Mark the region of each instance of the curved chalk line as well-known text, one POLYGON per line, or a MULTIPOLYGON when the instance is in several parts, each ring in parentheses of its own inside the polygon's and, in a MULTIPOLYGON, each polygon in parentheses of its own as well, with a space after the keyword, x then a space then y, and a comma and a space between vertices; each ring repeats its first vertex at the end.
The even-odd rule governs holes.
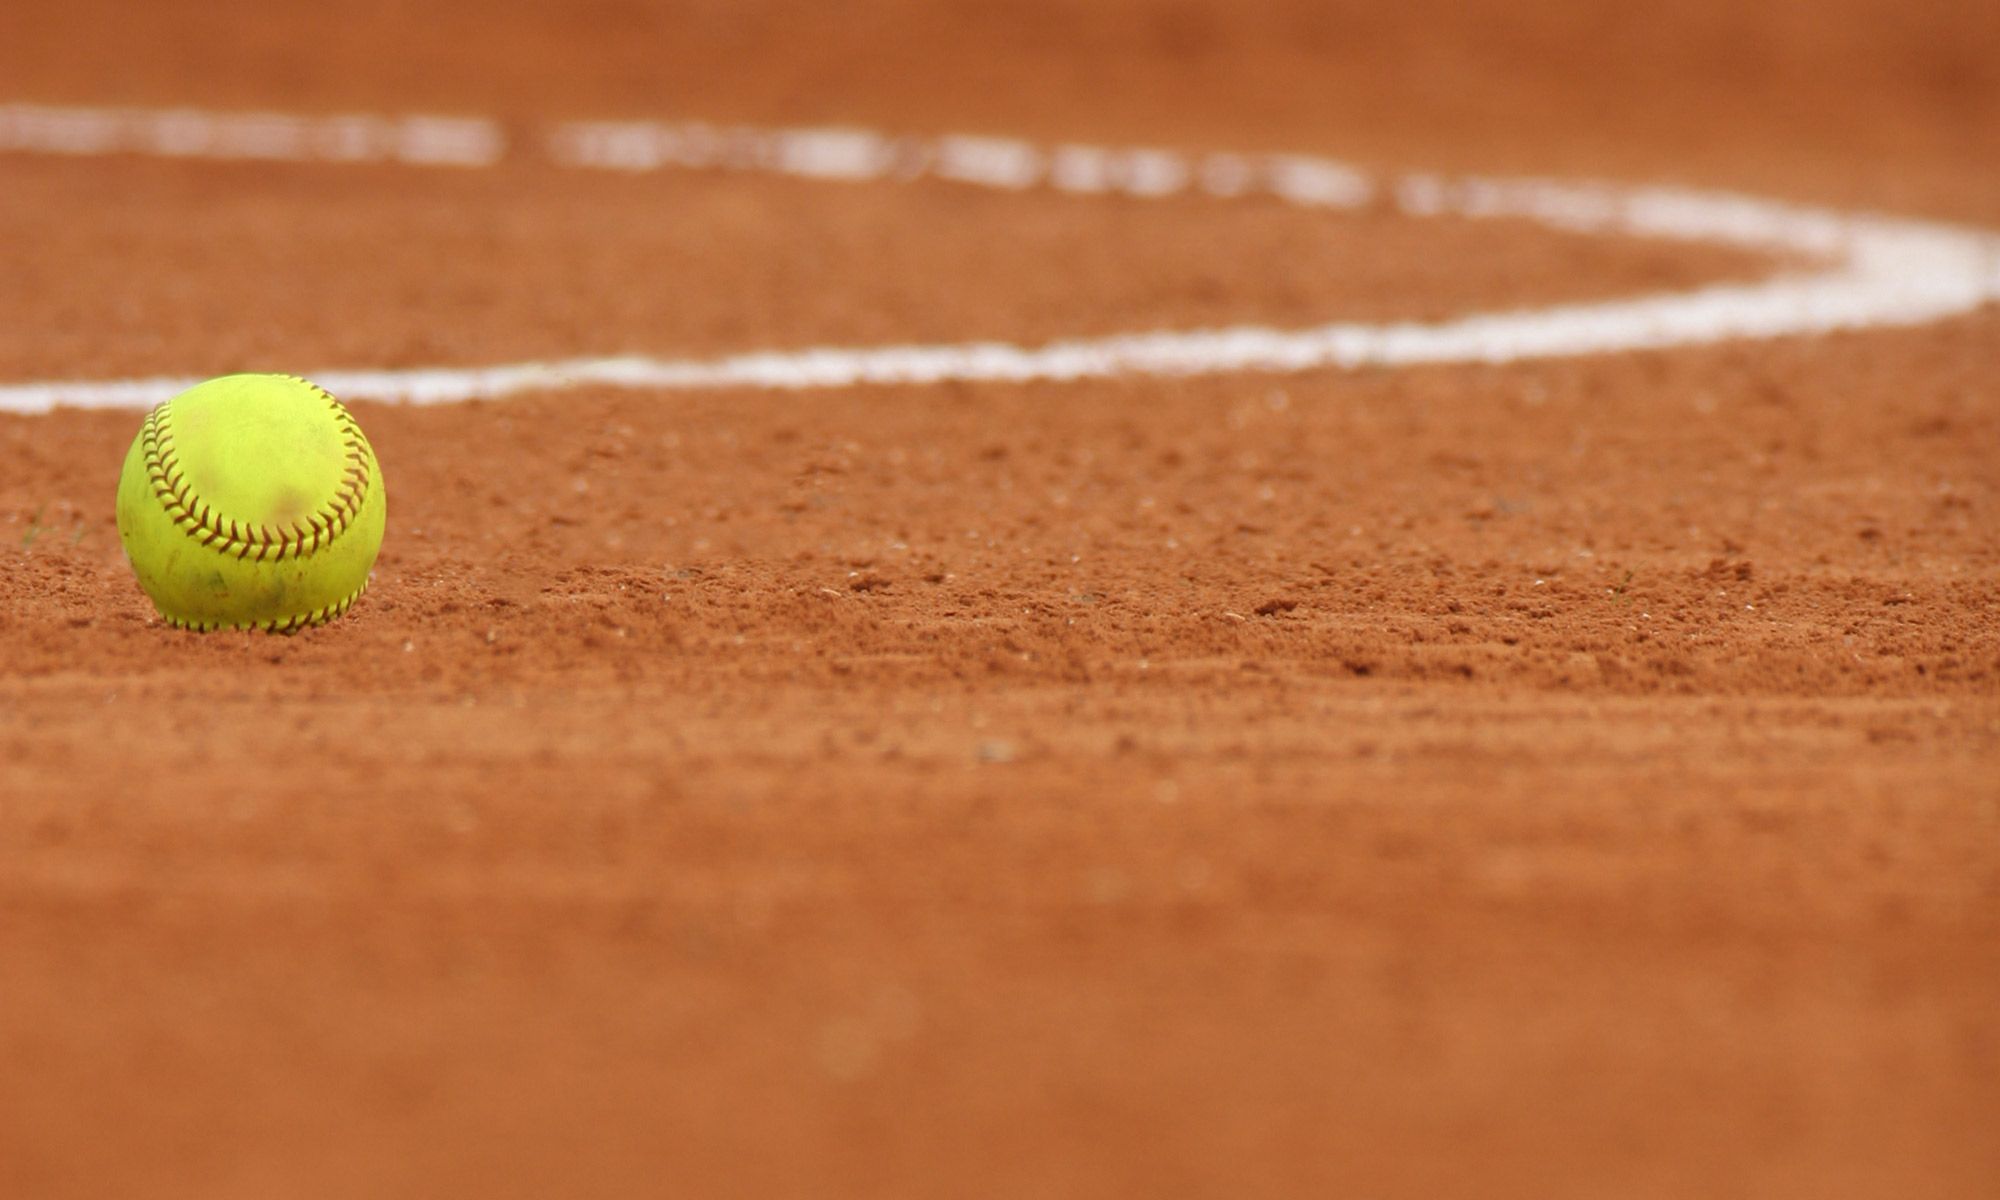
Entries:
MULTIPOLYGON (((650 389, 795 389, 966 381, 1026 381, 1511 361, 1931 323, 2000 300, 2000 235, 1946 224, 1835 212, 1732 194, 1672 188, 1413 174, 1378 179, 1337 161, 1302 155, 1185 154, 1161 149, 1038 144, 983 136, 897 137, 856 129, 767 129, 640 121, 558 123, 542 130, 529 149, 566 168, 638 172, 681 169, 754 172, 835 181, 935 179, 1012 191, 1041 187, 1072 194, 1272 196, 1305 208, 1351 210, 1382 203, 1405 215, 1527 219, 1566 232, 1727 244, 1822 264, 1756 281, 1634 298, 1475 314, 1439 322, 1335 323, 1291 331, 1255 326, 1068 339, 1027 347, 997 342, 772 351, 707 358, 612 356, 482 367, 315 371, 314 379, 344 399, 436 404, 590 385, 650 389)), ((286 115, 0 105, 0 153, 129 154, 219 160, 400 163, 423 167, 485 169, 519 153, 500 124, 473 118, 286 115)), ((37 413, 59 408, 146 408, 198 381, 194 377, 0 384, 0 412, 37 413)))

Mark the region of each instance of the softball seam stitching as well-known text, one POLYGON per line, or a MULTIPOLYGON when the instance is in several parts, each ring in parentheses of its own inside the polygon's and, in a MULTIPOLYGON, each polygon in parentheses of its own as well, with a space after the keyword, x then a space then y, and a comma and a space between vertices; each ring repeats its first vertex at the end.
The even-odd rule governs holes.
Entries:
POLYGON ((217 516, 210 505, 192 492, 175 450, 170 419, 171 400, 150 411, 141 433, 146 470, 154 495, 178 528, 207 548, 240 560, 269 561, 308 556, 331 545, 351 524, 365 502, 371 483, 367 449, 357 423, 328 391, 297 376, 281 376, 308 387, 326 401, 340 432, 347 464, 337 494, 315 512, 289 525, 257 525, 217 516))
POLYGON ((347 612, 368 589, 368 581, 364 580, 362 584, 347 596, 319 609, 285 618, 236 623, 187 621, 162 613, 163 618, 174 627, 195 632, 210 632, 226 629, 257 629, 276 634, 290 634, 331 621, 347 612))

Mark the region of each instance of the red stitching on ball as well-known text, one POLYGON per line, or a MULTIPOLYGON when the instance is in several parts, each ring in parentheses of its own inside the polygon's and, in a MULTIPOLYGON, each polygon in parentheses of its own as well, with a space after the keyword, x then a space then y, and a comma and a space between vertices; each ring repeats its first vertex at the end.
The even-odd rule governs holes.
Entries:
POLYGON ((291 527, 258 525, 216 517, 210 504, 193 494, 175 450, 170 422, 171 401, 154 408, 145 421, 141 437, 147 475, 156 497, 176 525, 206 546, 241 559, 253 555, 260 561, 307 556, 332 544, 349 526, 362 507, 371 482, 366 449, 358 425, 331 394, 306 380, 284 377, 307 386, 326 401, 339 428, 347 462, 338 491, 323 507, 291 527))

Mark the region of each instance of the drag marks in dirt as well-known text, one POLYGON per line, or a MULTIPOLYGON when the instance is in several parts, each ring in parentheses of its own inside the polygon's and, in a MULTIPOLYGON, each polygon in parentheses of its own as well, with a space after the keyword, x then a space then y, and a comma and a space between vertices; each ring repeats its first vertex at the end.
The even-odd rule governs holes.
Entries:
MULTIPOLYGON (((405 370, 311 369, 313 376, 343 398, 433 404, 586 386, 658 390, 743 388, 777 390, 970 382, 1021 382, 1517 361, 1931 323, 2000 300, 2000 235, 1933 223, 1840 213, 1737 195, 1671 188, 1415 174, 1377 178, 1344 163, 1309 155, 1186 154, 1157 148, 1048 147, 1006 138, 897 136, 856 129, 769 129, 642 121, 556 123, 516 146, 495 121, 449 117, 307 116, 0 105, 0 152, 281 161, 331 165, 366 162, 472 169, 537 155, 564 169, 628 172, 721 171, 865 184, 930 180, 1014 192, 1043 188, 1070 195, 1271 197, 1303 208, 1334 211, 1381 205, 1405 217, 1516 218, 1568 233, 1723 244, 1816 264, 1757 281, 1597 302, 1474 314, 1437 322, 1339 323, 1289 330, 1250 325, 1059 340, 1031 347, 997 342, 776 350, 706 359, 628 356, 405 370)), ((62 407, 143 408, 195 382, 193 377, 0 383, 0 412, 39 413, 62 407)))

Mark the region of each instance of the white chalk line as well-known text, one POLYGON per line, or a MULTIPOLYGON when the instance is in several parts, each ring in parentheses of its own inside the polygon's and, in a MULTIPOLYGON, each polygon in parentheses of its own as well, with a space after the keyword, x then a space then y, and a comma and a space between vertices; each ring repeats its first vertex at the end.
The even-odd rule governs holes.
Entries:
MULTIPOLYGON (((1825 264, 1768 279, 1627 299, 1471 315, 1439 322, 1337 323, 1293 331, 1257 326, 1070 339, 1029 347, 997 342, 772 351, 711 358, 616 356, 486 366, 313 372, 314 379, 346 399, 433 404, 589 386, 649 389, 798 389, 967 382, 1017 382, 1517 361, 1931 323, 2000 300, 2000 235, 1934 223, 1848 214, 1736 195, 1683 189, 1415 174, 1379 179, 1341 162, 1305 155, 1185 154, 1165 149, 1036 144, 988 136, 898 137, 857 129, 761 129, 686 122, 562 122, 542 129, 535 149, 563 168, 618 171, 716 170, 856 182, 932 179, 1015 192, 1041 186, 1069 194, 1268 196, 1306 208, 1351 210, 1378 203, 1411 217, 1520 218, 1568 232, 1726 244, 1825 264)), ((457 117, 303 116, 0 105, 0 152, 329 163, 381 162, 477 169, 519 153, 497 122, 457 117)), ((149 407, 199 380, 198 377, 0 384, 0 412, 149 407)))
POLYGON ((486 119, 423 115, 388 117, 366 114, 307 116, 271 112, 219 113, 190 109, 92 108, 0 103, 0 152, 34 153, 83 157, 128 154, 154 157, 218 160, 347 163, 390 162, 424 166, 489 167, 504 158, 508 142, 500 125, 486 119))

